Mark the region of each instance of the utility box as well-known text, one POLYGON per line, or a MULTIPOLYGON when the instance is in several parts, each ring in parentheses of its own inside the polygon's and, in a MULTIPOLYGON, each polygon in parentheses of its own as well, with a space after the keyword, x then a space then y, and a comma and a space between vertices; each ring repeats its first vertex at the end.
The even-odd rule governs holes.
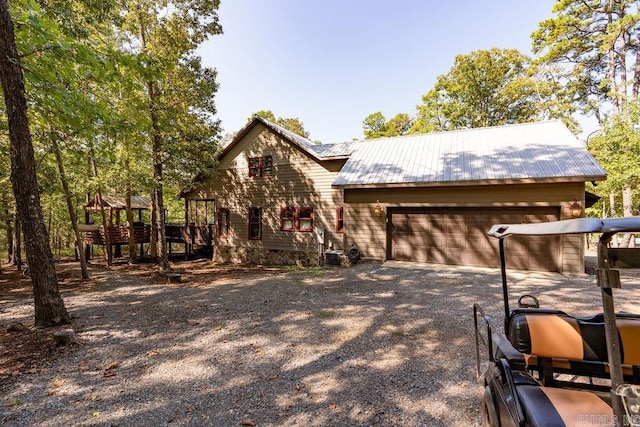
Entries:
POLYGON ((341 250, 333 250, 329 251, 325 251, 325 265, 330 266, 335 266, 339 267, 341 264, 341 259, 343 255, 343 251, 341 250))

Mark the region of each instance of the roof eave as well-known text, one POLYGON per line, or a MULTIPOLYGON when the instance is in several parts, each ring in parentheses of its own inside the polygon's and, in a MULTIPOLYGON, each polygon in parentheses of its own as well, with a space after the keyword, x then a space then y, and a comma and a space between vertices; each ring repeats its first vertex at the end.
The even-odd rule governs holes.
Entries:
POLYGON ((455 181, 419 182, 378 183, 360 184, 332 184, 333 188, 354 189, 391 188, 412 188, 435 187, 450 187, 469 186, 498 185, 523 184, 534 184, 572 182, 581 182, 602 181, 606 180, 606 175, 592 175, 590 176, 560 177, 536 178, 473 180, 455 181))

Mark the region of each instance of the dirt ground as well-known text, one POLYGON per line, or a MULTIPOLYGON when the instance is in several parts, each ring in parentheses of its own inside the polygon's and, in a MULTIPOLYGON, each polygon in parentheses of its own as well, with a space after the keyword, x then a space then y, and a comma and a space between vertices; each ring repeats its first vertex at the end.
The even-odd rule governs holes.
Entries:
MULTIPOLYGON (((478 301, 499 327, 502 316, 500 270, 396 263, 369 263, 347 268, 312 268, 220 267, 203 260, 173 262, 174 269, 182 274, 182 283, 168 283, 154 264, 116 265, 110 269, 96 262, 90 267, 91 280, 83 283, 76 263, 67 261, 58 263, 60 287, 81 345, 55 346, 51 337, 54 328, 34 329, 30 280, 6 267, 0 276, 0 424, 8 426, 177 426, 343 426, 424 426, 479 425, 482 389, 476 376, 472 307, 478 301)), ((515 296, 527 293, 538 295, 542 306, 585 314, 600 310, 599 292, 593 275, 563 276, 558 274, 509 272, 510 291, 515 296)), ((630 278, 636 286, 618 290, 622 297, 618 310, 639 312, 638 276, 630 278)))
MULTIPOLYGON (((8 322, 3 324, 4 328, 0 328, 0 389, 5 387, 21 375, 46 370, 52 361, 73 350, 73 347, 55 345, 51 334, 57 330, 67 329, 69 325, 50 328, 37 328, 31 323, 8 322)), ((257 274, 282 272, 280 268, 251 267, 235 268, 217 268, 208 266, 200 260, 182 261, 176 264, 175 272, 181 273, 184 281, 189 280, 189 287, 196 287, 224 277, 231 279, 243 277, 250 273, 257 274)), ((24 273, 11 266, 3 265, 0 274, 0 302, 25 298, 33 298, 31 281, 24 273)), ((97 283, 83 281, 79 274, 77 263, 69 259, 56 262, 56 267, 59 287, 63 293, 94 291, 97 283)), ((142 263, 131 266, 126 263, 116 262, 112 270, 126 273, 133 276, 152 280, 157 283, 164 283, 166 279, 165 273, 160 272, 154 263, 142 263)), ((107 266, 100 262, 94 262, 89 265, 91 269, 105 270, 107 266)), ((0 304, 0 315, 3 308, 0 304)))

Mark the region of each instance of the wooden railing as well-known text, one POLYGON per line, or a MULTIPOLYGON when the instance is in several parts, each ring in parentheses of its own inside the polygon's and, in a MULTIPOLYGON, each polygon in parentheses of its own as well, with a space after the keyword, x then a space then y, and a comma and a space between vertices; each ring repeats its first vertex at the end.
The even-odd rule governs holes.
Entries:
POLYGON ((166 231, 166 238, 167 242, 178 243, 185 243, 190 245, 207 246, 211 246, 212 244, 213 234, 215 230, 215 226, 211 225, 201 225, 189 224, 186 228, 184 224, 167 224, 165 229, 166 231))
MULTIPOLYGON (((112 226, 107 228, 110 244, 127 244, 129 236, 129 227, 122 225, 120 226, 112 226)), ((85 233, 84 240, 85 244, 96 245, 105 245, 105 235, 104 230, 101 226, 99 229, 87 231, 85 233)), ((134 239, 137 244, 150 242, 150 229, 149 225, 141 224, 134 224, 134 239)))

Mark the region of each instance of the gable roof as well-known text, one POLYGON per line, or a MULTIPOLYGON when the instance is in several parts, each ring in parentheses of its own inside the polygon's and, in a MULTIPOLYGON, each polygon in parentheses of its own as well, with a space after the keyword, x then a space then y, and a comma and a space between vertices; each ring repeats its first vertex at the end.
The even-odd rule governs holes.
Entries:
POLYGON ((606 179, 606 173, 577 138, 558 120, 541 122, 426 134, 362 141, 354 144, 354 150, 332 185, 343 188, 356 187, 386 187, 416 185, 461 185, 473 183, 553 181, 598 181, 606 179))
POLYGON ((312 157, 317 161, 320 161, 322 156, 313 149, 314 143, 307 139, 284 128, 261 117, 256 115, 252 119, 247 125, 240 130, 229 144, 225 146, 218 156, 218 161, 222 158, 236 145, 254 128, 259 124, 262 124, 273 132, 277 134, 312 157))
MULTIPOLYGON (((126 210, 126 198, 122 196, 108 195, 103 195, 102 198, 105 209, 122 210, 126 210)), ((151 209, 151 198, 147 196, 131 196, 131 209, 142 209, 147 210, 151 209)), ((87 211, 92 210, 99 210, 100 208, 97 195, 83 208, 87 211)))

